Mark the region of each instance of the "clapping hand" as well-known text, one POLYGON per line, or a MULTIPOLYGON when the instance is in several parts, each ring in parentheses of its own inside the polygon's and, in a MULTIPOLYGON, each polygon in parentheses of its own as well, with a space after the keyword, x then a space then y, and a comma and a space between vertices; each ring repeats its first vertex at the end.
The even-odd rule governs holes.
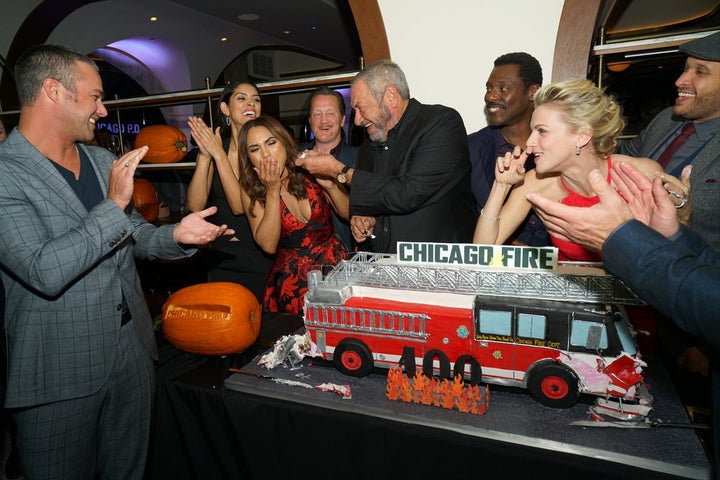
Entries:
MULTIPOLYGON (((678 211, 666 189, 666 175, 657 175, 652 183, 641 171, 625 163, 620 163, 611 170, 610 175, 617 191, 625 200, 629 209, 635 218, 664 236, 668 237, 676 233, 679 227, 678 211)), ((687 167, 687 174, 689 177, 689 168, 687 167)))
POLYGON ((593 250, 600 250, 606 238, 617 226, 633 217, 632 213, 623 199, 607 182, 599 170, 595 169, 587 176, 591 186, 599 198, 599 203, 590 207, 577 207, 565 205, 533 192, 526 195, 527 200, 532 204, 550 234, 559 239, 576 243, 593 250))
POLYGON ((131 201, 134 187, 134 175, 138 165, 149 149, 147 146, 143 146, 127 153, 112 163, 108 180, 108 191, 107 198, 115 202, 123 211, 131 201))
POLYGON ((214 206, 201 211, 192 213, 184 217, 175 227, 173 233, 173 237, 176 243, 190 245, 202 245, 211 242, 224 235, 232 235, 235 233, 233 229, 229 229, 225 224, 218 226, 206 221, 205 218, 216 213, 217 207, 214 206))
POLYGON ((198 146, 200 153, 208 155, 213 158, 220 158, 225 154, 222 144, 222 140, 220 136, 220 127, 216 127, 215 132, 207 126, 203 120, 197 117, 191 116, 188 119, 188 124, 191 130, 192 137, 198 146))
POLYGON ((663 185, 667 192, 673 204, 677 210, 678 220, 689 227, 692 211, 692 205, 690 201, 690 176, 692 169, 692 165, 687 165, 682 170, 680 179, 666 173, 656 172, 656 175, 662 179, 663 185))
POLYGON ((676 233, 679 227, 677 212, 663 184, 663 179, 659 176, 652 182, 638 169, 627 163, 614 164, 610 173, 615 189, 610 186, 599 170, 593 170, 588 177, 590 184, 599 198, 599 203, 588 208, 568 206, 549 199, 538 193, 530 193, 525 197, 530 202, 550 233, 557 238, 573 242, 595 250, 600 250, 604 242, 613 230, 626 221, 635 218, 661 234, 668 237, 676 233))

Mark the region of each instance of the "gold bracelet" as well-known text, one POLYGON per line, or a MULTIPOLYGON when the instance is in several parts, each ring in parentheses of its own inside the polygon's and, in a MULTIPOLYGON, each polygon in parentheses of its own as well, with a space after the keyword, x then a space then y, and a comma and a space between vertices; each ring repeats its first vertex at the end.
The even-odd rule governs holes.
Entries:
POLYGON ((496 217, 491 217, 484 215, 484 209, 481 209, 480 217, 484 218, 491 221, 495 222, 499 221, 500 217, 499 215, 496 217))

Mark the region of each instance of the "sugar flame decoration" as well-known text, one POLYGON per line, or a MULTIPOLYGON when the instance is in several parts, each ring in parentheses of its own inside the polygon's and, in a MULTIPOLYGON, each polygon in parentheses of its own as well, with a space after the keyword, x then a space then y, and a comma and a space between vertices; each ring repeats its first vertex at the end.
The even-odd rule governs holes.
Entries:
POLYGON ((386 395, 388 399, 420 404, 437 406, 448 409, 456 408, 461 412, 483 415, 489 407, 489 389, 486 385, 483 390, 478 386, 465 385, 463 378, 459 375, 451 381, 444 379, 428 378, 418 369, 412 381, 399 367, 395 367, 388 371, 386 390, 386 395))

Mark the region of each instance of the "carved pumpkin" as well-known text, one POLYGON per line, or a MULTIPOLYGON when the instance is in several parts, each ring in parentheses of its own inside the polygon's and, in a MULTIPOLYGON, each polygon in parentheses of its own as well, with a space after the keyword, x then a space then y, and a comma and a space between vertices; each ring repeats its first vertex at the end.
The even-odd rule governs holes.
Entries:
POLYGON ((159 212, 159 201, 157 193, 151 182, 145 179, 135 179, 132 197, 134 208, 149 222, 153 222, 157 220, 159 212))
POLYGON ((149 163, 172 163, 177 162, 183 158, 187 152, 187 140, 185 134, 177 128, 165 125, 155 125, 142 128, 138 133, 135 140, 135 149, 145 145, 150 148, 142 160, 149 163))
POLYGON ((259 335, 261 324, 261 308, 257 299, 251 291, 239 284, 230 282, 210 282, 186 287, 170 295, 162 309, 162 321, 164 337, 175 347, 186 352, 208 355, 223 355, 241 352, 253 344, 259 335))

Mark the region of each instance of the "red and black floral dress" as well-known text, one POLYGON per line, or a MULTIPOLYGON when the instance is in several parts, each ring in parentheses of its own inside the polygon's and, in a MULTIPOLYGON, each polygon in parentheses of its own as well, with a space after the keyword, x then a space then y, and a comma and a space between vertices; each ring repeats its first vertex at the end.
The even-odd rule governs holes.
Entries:
POLYGON ((311 211, 311 217, 307 224, 300 222, 289 210, 281 198, 281 234, 273 265, 270 272, 265 290, 263 311, 299 314, 302 310, 304 296, 307 291, 307 278, 308 272, 321 266, 337 264, 349 252, 334 233, 331 215, 331 206, 324 196, 322 188, 313 179, 306 177, 306 188, 311 211))

